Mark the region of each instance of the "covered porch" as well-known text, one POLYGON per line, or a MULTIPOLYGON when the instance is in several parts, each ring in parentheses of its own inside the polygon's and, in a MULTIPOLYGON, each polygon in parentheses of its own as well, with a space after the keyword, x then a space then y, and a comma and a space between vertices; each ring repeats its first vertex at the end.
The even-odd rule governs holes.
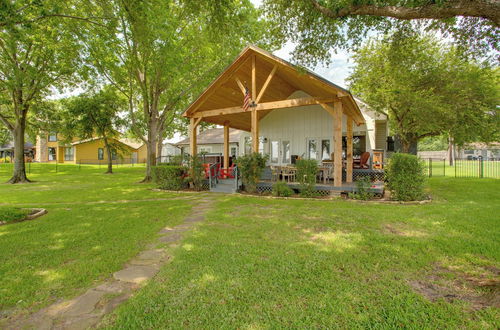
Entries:
MULTIPOLYGON (((229 169, 229 128, 236 128, 250 133, 251 152, 264 152, 262 137, 260 133, 263 120, 272 113, 275 120, 283 124, 290 115, 300 110, 306 121, 310 118, 319 118, 318 109, 328 115, 316 121, 328 121, 327 129, 331 148, 330 156, 327 162, 330 169, 330 174, 323 184, 341 188, 343 182, 349 184, 353 182, 353 127, 364 124, 364 118, 353 97, 348 91, 310 72, 299 68, 257 47, 248 46, 235 60, 185 111, 184 116, 190 119, 189 131, 191 155, 197 155, 197 128, 202 121, 224 126, 223 169, 229 169), (346 143, 344 157, 342 142, 344 126, 346 143), (245 97, 250 98, 248 109, 243 107, 245 97)), ((300 135, 299 140, 306 144, 306 136, 299 132, 295 134, 291 126, 291 135, 300 135)), ((290 158, 290 150, 280 150, 280 153, 287 153, 286 157, 290 158)), ((267 131, 273 131, 273 125, 268 123, 266 127, 267 131)), ((324 165, 320 158, 320 167, 324 165)))

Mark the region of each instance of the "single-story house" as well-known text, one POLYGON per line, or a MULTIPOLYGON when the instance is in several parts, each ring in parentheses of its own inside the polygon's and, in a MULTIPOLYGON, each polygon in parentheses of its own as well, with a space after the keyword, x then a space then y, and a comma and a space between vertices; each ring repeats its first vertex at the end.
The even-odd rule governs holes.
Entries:
POLYGON ((181 150, 177 145, 177 144, 166 142, 168 143, 164 143, 162 147, 162 156, 176 156, 181 154, 181 150))
MULTIPOLYGON (((40 162, 75 163, 76 164, 93 164, 104 163, 108 159, 103 140, 100 136, 81 140, 75 137, 71 142, 67 142, 60 134, 51 132, 46 134, 41 134, 37 136, 35 161, 40 162)), ((121 138, 117 139, 113 139, 113 143, 119 145, 113 153, 113 159, 120 163, 144 163, 147 155, 146 146, 142 141, 126 138, 121 138)))
MULTIPOLYGON (((14 141, 10 141, 4 145, 0 145, 0 162, 6 162, 8 157, 10 161, 14 155, 14 141)), ((24 150, 25 160, 28 161, 32 161, 34 157, 35 153, 35 149, 34 145, 30 142, 26 141, 24 146, 24 150)))
POLYGON ((223 126, 223 142, 224 168, 229 167, 230 143, 230 128, 237 129, 247 132, 241 135, 239 153, 258 152, 269 155, 269 165, 284 165, 292 163, 295 158, 299 157, 321 161, 328 160, 333 164, 333 184, 338 187, 342 185, 343 167, 345 171, 345 181, 351 183, 353 178, 353 161, 363 152, 370 152, 375 164, 381 165, 387 148, 387 139, 388 133, 387 120, 384 115, 371 112, 363 102, 356 100, 350 92, 311 72, 298 67, 255 46, 248 46, 239 55, 184 112, 183 116, 190 119, 190 144, 189 153, 193 155, 199 153, 197 128, 201 121, 223 126), (249 107, 243 108, 244 99, 250 97, 249 107))
MULTIPOLYGON (((224 128, 209 128, 202 131, 197 134, 197 153, 218 154, 223 155, 224 141, 224 128)), ((248 135, 243 131, 231 128, 229 130, 229 156, 234 157, 240 154, 239 146, 243 135, 248 135)), ((176 144, 183 154, 189 154, 190 137, 187 137, 176 144)))

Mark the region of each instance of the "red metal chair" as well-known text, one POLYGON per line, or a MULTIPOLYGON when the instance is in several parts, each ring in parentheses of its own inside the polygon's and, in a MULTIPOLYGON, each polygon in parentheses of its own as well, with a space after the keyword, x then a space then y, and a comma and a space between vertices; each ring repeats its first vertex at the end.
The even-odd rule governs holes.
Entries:
POLYGON ((229 178, 232 179, 234 178, 234 172, 233 174, 235 164, 233 163, 229 168, 225 169, 226 168, 221 168, 219 173, 219 179, 229 178))
POLYGON ((203 164, 203 166, 205 174, 205 179, 208 179, 209 177, 209 173, 210 165, 212 164, 203 164))

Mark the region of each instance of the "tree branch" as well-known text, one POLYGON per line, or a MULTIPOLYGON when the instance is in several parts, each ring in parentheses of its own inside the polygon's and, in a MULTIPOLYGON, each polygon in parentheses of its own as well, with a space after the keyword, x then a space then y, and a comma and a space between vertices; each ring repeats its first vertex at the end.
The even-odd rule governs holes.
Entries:
POLYGON ((0 121, 4 123, 4 124, 9 130, 9 131, 13 132, 14 128, 12 124, 8 121, 7 117, 3 115, 0 112, 0 121))
POLYGON ((447 1, 443 4, 437 4, 433 2, 420 6, 416 7, 381 5, 380 6, 368 4, 354 5, 346 6, 337 10, 330 9, 322 5, 316 0, 310 0, 315 9, 327 17, 334 19, 351 16, 381 16, 390 17, 403 20, 422 19, 442 19, 451 18, 459 16, 470 17, 478 17, 486 19, 500 27, 500 1, 496 0, 451 0, 447 1))
POLYGON ((34 22, 50 18, 58 17, 84 21, 93 24, 100 26, 105 27, 105 25, 101 23, 95 21, 92 19, 106 19, 102 17, 82 17, 64 14, 45 14, 47 15, 42 15, 29 20, 22 20, 9 23, 10 22, 3 21, 5 22, 0 22, 0 27, 5 26, 9 24, 19 25, 21 24, 34 23, 34 22))

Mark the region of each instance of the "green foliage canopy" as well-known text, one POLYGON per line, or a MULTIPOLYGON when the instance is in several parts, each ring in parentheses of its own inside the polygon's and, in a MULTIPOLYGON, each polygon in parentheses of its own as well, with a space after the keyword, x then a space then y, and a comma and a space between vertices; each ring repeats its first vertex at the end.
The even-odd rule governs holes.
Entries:
POLYGON ((490 141, 498 138, 499 116, 497 108, 500 92, 498 81, 498 70, 487 65, 468 61, 462 57, 456 49, 430 37, 402 31, 397 31, 386 36, 369 40, 354 56, 355 65, 353 73, 348 79, 353 91, 377 111, 388 113, 392 131, 400 137, 403 145, 403 151, 408 152, 410 144, 430 136, 448 135, 454 138, 455 143, 459 145, 473 141, 490 141))
POLYGON ((403 26, 415 30, 436 32, 454 40, 459 47, 470 52, 486 54, 492 50, 498 51, 500 15, 500 5, 498 1, 478 0, 474 1, 446 0, 433 1, 427 0, 415 0, 411 1, 395 0, 264 0, 264 8, 268 17, 274 24, 274 34, 279 35, 285 40, 292 40, 296 45, 294 55, 295 59, 304 64, 316 64, 320 62, 329 62, 331 58, 331 49, 354 48, 360 45, 364 38, 376 32, 386 33, 392 29, 403 26))

